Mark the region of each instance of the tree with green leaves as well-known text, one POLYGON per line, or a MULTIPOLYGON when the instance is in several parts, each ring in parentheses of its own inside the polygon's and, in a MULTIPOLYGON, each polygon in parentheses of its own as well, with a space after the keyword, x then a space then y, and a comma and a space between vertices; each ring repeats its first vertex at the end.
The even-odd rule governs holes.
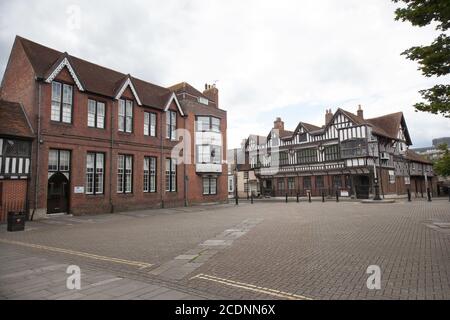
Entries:
MULTIPOLYGON (((402 53, 410 60, 418 62, 419 68, 426 77, 430 77, 435 76, 439 77, 448 75, 450 72, 450 38, 447 32, 450 26, 450 0, 391 0, 396 3, 402 2, 404 6, 395 10, 396 20, 409 21, 414 26, 422 27, 433 23, 437 23, 436 30, 440 32, 439 36, 428 46, 418 46, 410 48, 402 53)), ((421 90, 420 93, 425 101, 414 104, 416 110, 429 112, 435 114, 441 114, 445 117, 450 118, 450 84, 438 84, 430 89, 421 90)))
POLYGON ((439 150, 443 151, 443 156, 438 160, 434 163, 434 170, 437 174, 441 176, 446 177, 450 176, 450 152, 448 148, 447 144, 442 144, 438 146, 439 150))

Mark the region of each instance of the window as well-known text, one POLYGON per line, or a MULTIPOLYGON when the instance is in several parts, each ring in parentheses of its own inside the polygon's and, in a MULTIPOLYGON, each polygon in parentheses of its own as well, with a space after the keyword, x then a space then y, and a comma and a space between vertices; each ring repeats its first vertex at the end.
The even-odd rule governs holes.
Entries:
POLYGON ((342 183, 341 176, 333 176, 333 186, 336 188, 340 188, 342 187, 342 183))
POLYGON ((105 103, 96 101, 89 98, 88 103, 88 126, 90 127, 104 129, 105 127, 105 103))
POLYGON ((56 171, 65 172, 69 172, 70 170, 70 151, 51 149, 49 150, 48 171, 53 172, 58 172, 56 171))
POLYGON ((324 188, 324 177, 322 176, 316 176, 315 179, 316 188, 324 188))
POLYGON ((341 147, 342 157, 345 158, 362 156, 366 156, 367 154, 367 142, 363 139, 352 139, 354 140, 350 140, 341 142, 341 147))
POLYGON ((395 171, 393 170, 389 170, 389 183, 391 184, 395 184, 395 171))
POLYGON ((288 189, 292 191, 293 190, 295 190, 295 181, 293 177, 289 177, 291 178, 288 178, 288 189))
POLYGON ((278 190, 280 191, 284 191, 285 189, 285 183, 284 179, 278 179, 277 182, 278 186, 278 190))
POLYGON ((304 177, 303 180, 303 188, 306 189, 310 190, 311 188, 311 177, 304 177))
POLYGON ((220 132, 220 119, 215 117, 205 116, 199 116, 197 118, 196 127, 198 132, 207 131, 220 132))
POLYGON ((156 191, 156 158, 154 157, 144 157, 144 186, 143 191, 147 193, 155 193, 156 191))
POLYGON ((286 152, 280 152, 279 155, 280 159, 279 160, 280 165, 288 165, 289 163, 288 157, 288 153, 286 152))
POLYGON ((86 194, 94 195, 99 194, 104 194, 104 153, 87 153, 86 168, 86 194))
POLYGON ((175 159, 170 158, 166 159, 166 191, 169 192, 176 192, 177 190, 176 181, 177 183, 177 172, 176 159, 175 159))
POLYGON ((297 162, 300 164, 316 162, 317 160, 317 154, 316 149, 312 148, 308 149, 297 150, 297 162))
POLYGON ((156 137, 156 113, 144 112, 144 135, 149 136, 156 137))
POLYGON ((410 177, 409 176, 405 176, 404 179, 405 186, 406 185, 410 185, 411 184, 410 177))
POLYGON ((198 145, 197 148, 197 163, 209 163, 220 164, 221 162, 221 148, 220 146, 208 145, 198 145))
POLYGON ((133 130, 133 101, 129 100, 120 99, 119 102, 118 126, 119 131, 124 132, 131 133, 133 130))
POLYGON ((176 112, 172 111, 167 111, 166 116, 166 138, 172 140, 176 140, 176 120, 177 115, 176 112))
POLYGON ((133 156, 129 155, 118 155, 118 176, 117 189, 117 193, 132 193, 132 188, 133 166, 133 156))
POLYGON ((73 92, 73 86, 53 81, 52 84, 52 95, 51 116, 51 120, 59 122, 70 123, 72 122, 72 114, 73 92))
POLYGON ((325 161, 332 161, 337 160, 340 158, 339 151, 339 145, 332 145, 330 146, 325 146, 324 149, 325 161))
POLYGON ((212 177, 204 177, 203 180, 203 195, 216 195, 217 193, 217 179, 212 177))

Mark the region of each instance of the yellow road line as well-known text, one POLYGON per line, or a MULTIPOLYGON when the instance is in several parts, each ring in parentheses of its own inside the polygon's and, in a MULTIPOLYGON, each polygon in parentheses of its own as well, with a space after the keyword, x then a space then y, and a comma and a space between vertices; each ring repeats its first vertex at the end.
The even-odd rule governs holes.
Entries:
POLYGON ((153 266, 153 264, 137 261, 128 260, 116 258, 97 255, 84 252, 75 251, 67 249, 52 247, 41 245, 22 242, 8 240, 4 239, 0 239, 0 243, 4 243, 37 249, 44 250, 61 253, 83 257, 98 260, 111 262, 138 267, 140 269, 144 269, 153 266))
POLYGON ((278 297, 283 299, 296 300, 312 300, 312 299, 304 296, 286 292, 281 291, 268 288, 245 283, 231 280, 203 274, 199 274, 189 279, 192 280, 197 279, 201 279, 218 283, 229 286, 251 291, 265 294, 278 297))

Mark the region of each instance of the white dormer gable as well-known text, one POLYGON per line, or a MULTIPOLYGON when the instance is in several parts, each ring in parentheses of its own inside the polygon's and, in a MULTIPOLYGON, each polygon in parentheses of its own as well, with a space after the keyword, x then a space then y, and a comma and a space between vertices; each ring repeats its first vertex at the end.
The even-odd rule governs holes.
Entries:
POLYGON ((55 79, 58 74, 62 71, 64 67, 66 67, 77 86, 79 90, 80 91, 84 91, 84 89, 74 70, 69 61, 67 57, 65 57, 56 68, 52 71, 50 75, 45 81, 45 82, 50 83, 55 79))
POLYGON ((130 88, 139 106, 142 106, 141 100, 140 100, 138 95, 132 82, 130 77, 129 76, 118 92, 115 98, 116 100, 120 99, 123 94, 128 87, 130 88))
POLYGON ((164 109, 165 113, 166 112, 169 110, 170 106, 173 101, 175 102, 179 111, 182 116, 184 116, 184 113, 178 100, 175 93, 172 93, 172 94, 169 99, 164 109))

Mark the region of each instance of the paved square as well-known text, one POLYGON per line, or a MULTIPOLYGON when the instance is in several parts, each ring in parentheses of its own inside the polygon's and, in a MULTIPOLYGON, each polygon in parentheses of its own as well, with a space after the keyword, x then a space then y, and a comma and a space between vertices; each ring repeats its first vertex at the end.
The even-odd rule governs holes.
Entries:
POLYGON ((353 202, 339 202, 287 203, 270 201, 213 206, 142 211, 81 217, 60 217, 28 223, 26 232, 7 233, 4 226, 0 226, 0 298, 5 299, 276 299, 450 299, 450 202, 443 200, 436 200, 431 203, 423 201, 376 205, 353 202), (73 291, 66 289, 67 265, 79 265, 82 271, 82 289, 73 291), (369 290, 366 285, 369 275, 365 272, 372 264, 381 268, 381 290, 369 290))

